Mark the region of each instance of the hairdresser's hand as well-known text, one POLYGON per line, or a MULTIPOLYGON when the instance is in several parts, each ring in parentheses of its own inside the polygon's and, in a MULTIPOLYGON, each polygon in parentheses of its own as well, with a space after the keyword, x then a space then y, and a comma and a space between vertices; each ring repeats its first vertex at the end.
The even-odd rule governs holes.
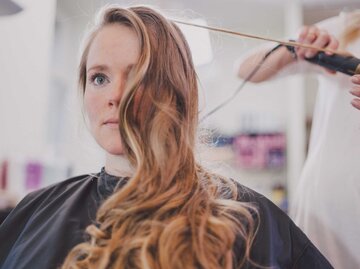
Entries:
MULTIPOLYGON (((339 43, 335 37, 331 35, 325 30, 320 29, 313 25, 311 26, 303 26, 301 30, 299 35, 298 42, 301 43, 311 45, 320 48, 324 48, 332 50, 337 50, 339 43)), ((302 48, 298 47, 296 50, 297 57, 301 59, 307 58, 311 58, 316 55, 319 51, 314 49, 302 48)), ((329 73, 336 73, 332 70, 326 69, 329 73)), ((329 55, 333 54, 330 52, 325 52, 329 55)))
POLYGON ((356 97, 351 102, 352 106, 360 110, 360 75, 355 75, 351 78, 352 84, 353 82, 353 87, 351 88, 350 93, 356 97))

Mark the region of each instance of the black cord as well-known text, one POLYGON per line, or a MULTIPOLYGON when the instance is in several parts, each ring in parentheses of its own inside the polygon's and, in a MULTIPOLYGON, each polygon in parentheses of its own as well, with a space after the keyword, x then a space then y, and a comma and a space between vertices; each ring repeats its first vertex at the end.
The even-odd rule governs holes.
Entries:
MULTIPOLYGON (((242 82, 231 96, 219 105, 217 106, 200 119, 200 123, 202 122, 211 115, 213 114, 233 100, 243 88, 246 84, 257 72, 264 62, 272 53, 284 45, 280 44, 279 44, 266 53, 259 63, 258 63, 252 71, 242 82)), ((288 50, 292 50, 291 49, 290 47, 289 49, 287 45, 288 50)))

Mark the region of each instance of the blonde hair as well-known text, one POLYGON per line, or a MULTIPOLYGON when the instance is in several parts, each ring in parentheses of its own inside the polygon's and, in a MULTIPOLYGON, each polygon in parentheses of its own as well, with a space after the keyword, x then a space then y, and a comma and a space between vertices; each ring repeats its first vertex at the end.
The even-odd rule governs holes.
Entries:
POLYGON ((135 168, 135 172, 126 185, 108 198, 98 210, 96 224, 89 226, 86 231, 91 237, 90 241, 75 246, 68 255, 62 268, 90 268, 103 269, 107 268, 180 269, 202 268, 211 269, 240 267, 250 261, 250 250, 256 232, 258 220, 256 208, 248 203, 237 201, 239 196, 237 184, 231 180, 208 172, 196 162, 193 151, 195 144, 196 131, 198 119, 198 98, 197 79, 189 48, 181 32, 176 25, 149 7, 121 8, 117 6, 110 6, 103 11, 102 19, 90 35, 80 62, 79 83, 83 92, 85 91, 87 54, 92 41, 102 27, 115 23, 126 25, 135 31, 139 39, 141 55, 128 82, 120 103, 120 120, 119 127, 125 154, 135 168), (235 241, 240 242, 241 250, 236 256, 233 252, 235 241))
POLYGON ((341 34, 339 39, 340 43, 340 47, 341 49, 345 49, 349 44, 353 42, 358 38, 360 37, 360 10, 356 10, 349 13, 345 13, 343 14, 344 18, 344 25, 345 23, 344 29, 341 34))

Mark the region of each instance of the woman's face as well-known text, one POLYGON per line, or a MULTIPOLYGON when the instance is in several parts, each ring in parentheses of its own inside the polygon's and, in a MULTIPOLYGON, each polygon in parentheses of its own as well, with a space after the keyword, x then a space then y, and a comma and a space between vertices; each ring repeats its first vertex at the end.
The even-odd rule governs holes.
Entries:
POLYGON ((91 132, 98 144, 110 154, 119 155, 123 153, 118 125, 119 123, 119 105, 127 80, 128 75, 132 67, 137 63, 140 54, 140 50, 138 38, 135 32, 131 28, 118 24, 111 24, 102 28, 97 34, 90 47, 86 67, 87 79, 85 89, 84 101, 91 132))

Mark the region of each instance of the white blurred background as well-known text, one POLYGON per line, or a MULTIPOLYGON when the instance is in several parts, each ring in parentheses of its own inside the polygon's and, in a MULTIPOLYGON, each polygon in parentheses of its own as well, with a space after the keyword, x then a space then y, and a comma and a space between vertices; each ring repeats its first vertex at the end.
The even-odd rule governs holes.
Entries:
MULTIPOLYGON (((188 20, 196 20, 210 25, 247 33, 282 39, 292 37, 301 25, 314 23, 328 17, 336 15, 341 11, 360 8, 360 0, 240 0, 159 0, 149 1, 55 0, 0 0, 0 161, 2 165, 0 183, 3 192, 10 193, 18 200, 27 192, 64 179, 69 176, 99 171, 104 164, 103 153, 93 141, 84 123, 79 95, 76 83, 79 47, 86 28, 91 23, 98 8, 107 3, 119 3, 124 5, 145 4, 159 8, 168 16, 188 20)), ((285 143, 280 146, 280 152, 275 166, 260 164, 252 160, 245 161, 231 144, 227 142, 202 152, 201 159, 215 163, 220 171, 267 195, 278 203, 286 202, 298 180, 306 155, 307 137, 311 123, 312 113, 316 91, 316 83, 312 78, 299 76, 258 85, 248 84, 232 102, 206 120, 204 126, 219 136, 233 141, 245 136, 244 140, 255 136, 285 138, 285 143)), ((186 28, 185 33, 192 46, 201 88, 201 116, 205 114, 232 94, 241 82, 236 76, 234 70, 234 62, 250 49, 265 42, 236 37, 218 33, 186 28)))

